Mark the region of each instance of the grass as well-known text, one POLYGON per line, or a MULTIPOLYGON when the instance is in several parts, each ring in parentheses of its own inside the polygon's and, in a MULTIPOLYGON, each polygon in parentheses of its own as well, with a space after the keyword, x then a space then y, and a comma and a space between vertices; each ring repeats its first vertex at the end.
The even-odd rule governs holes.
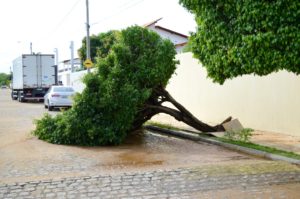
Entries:
POLYGON ((145 123, 145 125, 149 125, 154 126, 161 128, 167 129, 170 130, 182 131, 182 129, 178 128, 168 124, 156 122, 150 121, 149 121, 145 123))
POLYGON ((223 138, 214 138, 216 139, 223 142, 236 145, 241 146, 248 148, 255 149, 261 151, 267 152, 269 153, 283 156, 295 159, 300 160, 300 155, 293 152, 282 150, 275 148, 261 145, 249 142, 236 141, 223 138))

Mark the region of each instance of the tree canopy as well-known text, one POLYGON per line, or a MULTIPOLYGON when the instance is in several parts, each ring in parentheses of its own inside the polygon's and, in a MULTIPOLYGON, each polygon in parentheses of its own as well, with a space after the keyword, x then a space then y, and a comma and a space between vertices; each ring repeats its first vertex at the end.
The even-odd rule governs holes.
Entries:
MULTIPOLYGON (((99 33, 98 35, 94 35, 90 36, 91 56, 92 61, 95 63, 97 58, 104 58, 108 55, 109 51, 114 43, 117 41, 118 36, 120 33, 121 32, 117 31, 112 30, 104 33, 99 33)), ((86 36, 82 41, 82 47, 78 50, 78 54, 81 60, 85 60, 86 58, 86 36)))
POLYGON ((108 54, 103 58, 99 58, 96 63, 97 71, 86 75, 84 79, 86 86, 82 94, 78 94, 75 99, 75 104, 71 109, 55 117, 47 115, 36 122, 37 126, 33 133, 41 139, 54 143, 63 144, 90 145, 109 145, 120 144, 129 132, 136 127, 139 127, 144 123, 139 120, 145 108, 145 102, 152 96, 153 90, 159 87, 165 87, 169 79, 174 72, 176 65, 175 56, 176 52, 173 44, 168 40, 163 40, 155 33, 146 29, 137 26, 133 26, 119 32, 119 36, 114 38, 116 40, 112 45, 108 47, 108 54))
POLYGON ((266 75, 276 71, 285 69, 296 74, 300 74, 300 1, 296 0, 275 0, 271 1, 263 0, 259 1, 247 0, 242 1, 230 0, 180 0, 180 3, 195 15, 195 19, 198 25, 196 33, 193 33, 190 38, 191 42, 191 47, 195 57, 199 59, 207 70, 209 76, 215 82, 223 84, 226 79, 230 79, 245 74, 266 75))
POLYGON ((8 85, 10 80, 10 75, 5 73, 0 73, 0 85, 8 85))

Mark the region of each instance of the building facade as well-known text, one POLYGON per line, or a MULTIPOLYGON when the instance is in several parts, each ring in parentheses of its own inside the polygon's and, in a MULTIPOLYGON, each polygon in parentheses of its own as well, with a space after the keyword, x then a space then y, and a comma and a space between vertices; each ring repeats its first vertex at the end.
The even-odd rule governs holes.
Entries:
POLYGON ((157 22, 161 20, 162 18, 156 20, 144 25, 144 27, 149 29, 159 34, 162 38, 167 39, 168 39, 175 45, 177 54, 178 53, 182 53, 184 48, 187 44, 188 40, 188 36, 174 31, 164 27, 157 25, 157 22))

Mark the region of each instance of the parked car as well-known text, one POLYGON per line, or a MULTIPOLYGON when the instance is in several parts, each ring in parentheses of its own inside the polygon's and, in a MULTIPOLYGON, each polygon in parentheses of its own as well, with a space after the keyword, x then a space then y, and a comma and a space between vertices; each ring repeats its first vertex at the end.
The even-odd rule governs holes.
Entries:
POLYGON ((72 87, 68 86, 51 86, 47 93, 45 94, 44 99, 44 105, 46 109, 47 107, 49 111, 51 111, 56 107, 71 107, 73 102, 73 100, 72 98, 75 93, 74 89, 72 87))

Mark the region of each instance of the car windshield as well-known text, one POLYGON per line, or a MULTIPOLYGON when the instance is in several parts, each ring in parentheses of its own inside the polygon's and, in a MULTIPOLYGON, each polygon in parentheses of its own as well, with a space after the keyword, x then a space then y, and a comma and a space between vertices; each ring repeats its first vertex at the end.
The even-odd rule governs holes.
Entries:
POLYGON ((55 92, 73 92, 74 91, 72 87, 54 87, 53 90, 55 92))

